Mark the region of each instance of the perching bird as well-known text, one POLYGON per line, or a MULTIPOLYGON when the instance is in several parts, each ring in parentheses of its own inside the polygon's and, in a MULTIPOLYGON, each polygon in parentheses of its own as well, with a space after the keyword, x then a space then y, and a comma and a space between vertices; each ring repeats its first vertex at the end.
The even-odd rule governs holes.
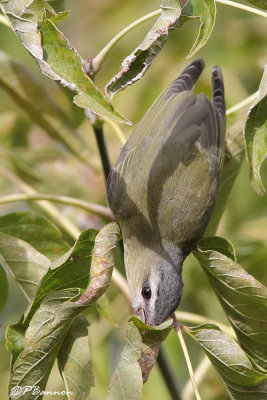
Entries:
POLYGON ((133 313, 146 323, 153 326, 161 323, 171 315, 179 304, 183 290, 182 267, 185 258, 203 235, 214 209, 218 190, 224 152, 225 120, 224 86, 220 67, 214 67, 212 73, 213 94, 211 103, 204 93, 194 94, 192 90, 205 65, 203 60, 196 60, 185 69, 157 99, 138 124, 122 149, 119 157, 109 176, 107 193, 109 204, 121 228, 123 240, 126 273, 130 291, 133 313))

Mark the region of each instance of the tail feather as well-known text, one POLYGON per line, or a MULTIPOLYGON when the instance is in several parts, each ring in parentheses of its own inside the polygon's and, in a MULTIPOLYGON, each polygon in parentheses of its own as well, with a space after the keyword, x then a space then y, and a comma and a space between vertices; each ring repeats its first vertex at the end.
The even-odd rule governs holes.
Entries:
POLYGON ((167 93, 167 98, 174 94, 180 93, 180 92, 192 90, 195 85, 196 82, 199 77, 205 66, 205 64, 203 60, 202 59, 198 59, 194 61, 182 71, 182 72, 175 80, 171 85, 167 93))
POLYGON ((225 113, 226 109, 224 95, 224 84, 223 77, 221 71, 221 70, 218 66, 214 66, 212 72, 212 79, 213 97, 212 99, 215 109, 217 109, 221 116, 225 119, 225 113))

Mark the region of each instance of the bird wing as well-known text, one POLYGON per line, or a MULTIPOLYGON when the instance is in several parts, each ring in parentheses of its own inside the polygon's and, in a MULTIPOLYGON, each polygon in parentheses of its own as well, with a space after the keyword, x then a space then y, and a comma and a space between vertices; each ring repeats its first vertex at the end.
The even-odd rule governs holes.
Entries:
POLYGON ((164 183, 168 177, 172 175, 180 164, 179 176, 186 175, 185 163, 190 159, 199 157, 199 150, 210 155, 210 160, 220 160, 212 166, 216 169, 213 174, 218 174, 221 163, 225 126, 225 112, 223 86, 223 82, 219 67, 215 67, 213 71, 213 105, 203 93, 195 96, 192 90, 198 78, 204 67, 204 61, 196 60, 188 66, 158 98, 139 123, 122 149, 118 160, 109 176, 107 193, 110 206, 118 219, 126 217, 140 210, 145 214, 144 207, 148 204, 148 214, 144 216, 150 220, 154 218, 158 211, 159 199, 163 192, 164 183))

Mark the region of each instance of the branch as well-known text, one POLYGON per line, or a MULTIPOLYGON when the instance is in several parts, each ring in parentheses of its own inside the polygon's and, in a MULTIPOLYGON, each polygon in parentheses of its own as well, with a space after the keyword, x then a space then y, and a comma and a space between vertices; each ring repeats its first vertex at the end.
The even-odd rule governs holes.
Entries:
POLYGON ((222 4, 227 5, 244 10, 254 14, 262 16, 266 18, 267 17, 267 13, 264 11, 259 10, 253 7, 247 6, 243 4, 238 3, 233 1, 227 0, 216 0, 217 3, 221 3, 222 4))
POLYGON ((93 127, 95 134, 100 155, 102 163, 104 173, 106 181, 111 170, 111 165, 108 153, 105 139, 104 135, 103 126, 99 127, 95 125, 93 125, 93 127))
POLYGON ((123 38, 126 34, 144 22, 161 14, 162 9, 159 9, 149 13, 135 21, 131 24, 129 25, 121 31, 102 49, 92 61, 92 68, 94 73, 98 71, 101 67, 104 60, 111 50, 116 44, 119 40, 123 38))
POLYGON ((46 200, 59 203, 73 206, 78 207, 93 214, 103 217, 111 221, 115 219, 113 214, 109 208, 74 198, 66 196, 51 195, 38 193, 37 192, 34 194, 20 193, 6 196, 0 198, 0 204, 4 204, 14 202, 25 201, 42 200, 46 200))

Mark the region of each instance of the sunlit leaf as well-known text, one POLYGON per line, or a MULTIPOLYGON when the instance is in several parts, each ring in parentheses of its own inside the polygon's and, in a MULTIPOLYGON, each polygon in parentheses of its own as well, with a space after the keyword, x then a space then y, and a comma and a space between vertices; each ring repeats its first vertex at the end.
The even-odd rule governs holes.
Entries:
POLYGON ((0 231, 7 234, 23 240, 28 243, 41 253, 51 260, 54 260, 69 250, 69 246, 64 242, 60 231, 54 224, 44 217, 25 212, 18 212, 1 216, 0 217, 0 231))
POLYGON ((8 282, 6 273, 2 265, 0 260, 0 315, 4 308, 8 297, 8 282))
MULTIPOLYGON (((13 29, 25 47, 35 59, 44 74, 50 78, 59 81, 63 86, 67 86, 73 91, 77 93, 74 100, 77 105, 83 108, 87 108, 96 114, 112 119, 118 122, 129 122, 120 115, 106 99, 96 87, 92 81, 84 71, 81 57, 78 54, 74 48, 72 48, 67 39, 57 27, 53 21, 46 18, 46 10, 52 15, 52 19, 61 19, 62 15, 57 15, 48 1, 38 0, 24 1, 11 0, 0 2, 2 10, 8 19, 13 29)), ((67 16, 63 15, 64 19, 67 16)))
POLYGON ((106 85, 106 92, 111 96, 142 78, 156 56, 160 51, 164 45, 167 39, 169 31, 177 21, 181 13, 181 9, 179 0, 161 0, 161 7, 162 11, 160 16, 147 34, 145 38, 139 46, 123 61, 120 72, 112 78, 112 80, 106 85))
POLYGON ((220 251, 219 253, 209 237, 199 241, 198 247, 194 254, 207 274, 212 286, 228 317, 230 322, 234 329, 241 346, 260 368, 267 370, 267 355, 266 351, 267 343, 267 316, 266 312, 267 300, 267 288, 251 276, 238 264, 228 257, 229 253, 229 243, 225 240, 225 248, 223 248, 223 238, 220 242, 220 251))
POLYGON ((22 240, 4 233, 0 231, 0 263, 8 269, 14 277, 23 291, 28 300, 31 300, 34 296, 37 290, 39 284, 42 278, 46 273, 51 263, 49 259, 39 252, 29 244, 22 240))
POLYGON ((258 194, 263 195, 265 191, 260 174, 260 169, 263 162, 267 155, 267 112, 266 114, 267 106, 267 62, 265 65, 263 76, 257 94, 257 98, 251 107, 248 116, 244 131, 246 146, 247 156, 250 168, 250 174, 251 184, 253 188, 258 194))
POLYGON ((66 390, 69 392, 68 399, 82 400, 87 399, 90 393, 90 389, 94 385, 94 381, 88 337, 88 322, 82 315, 75 318, 63 342, 58 354, 58 362, 60 371, 65 383, 66 390))
POLYGON ((227 390, 231 395, 234 400, 265 400, 267 393, 267 375, 260 372, 255 368, 249 358, 236 341, 225 333, 221 332, 218 327, 214 325, 207 324, 192 328, 185 327, 184 329, 201 345, 226 386, 227 390))

